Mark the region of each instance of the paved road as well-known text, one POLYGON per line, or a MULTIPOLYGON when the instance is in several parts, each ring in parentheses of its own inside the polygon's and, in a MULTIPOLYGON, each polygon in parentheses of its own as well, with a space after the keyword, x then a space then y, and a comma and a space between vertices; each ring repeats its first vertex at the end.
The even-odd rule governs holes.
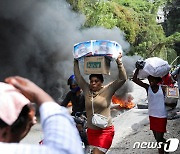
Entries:
POLYGON ((39 144, 39 141, 43 139, 43 135, 41 130, 41 126, 40 123, 38 123, 32 127, 30 132, 29 133, 21 142, 22 143, 35 144, 39 144))

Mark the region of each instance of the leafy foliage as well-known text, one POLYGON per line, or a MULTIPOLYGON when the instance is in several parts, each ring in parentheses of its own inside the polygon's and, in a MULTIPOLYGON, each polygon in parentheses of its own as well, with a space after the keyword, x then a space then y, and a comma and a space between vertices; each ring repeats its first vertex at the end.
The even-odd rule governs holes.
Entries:
MULTIPOLYGON (((174 42, 175 43, 173 47, 172 45, 172 50, 173 48, 176 52, 176 56, 179 56, 180 57, 180 51, 179 53, 180 49, 180 18, 178 18, 180 13, 180 1, 178 0, 168 0, 166 7, 164 8, 164 12, 165 10, 167 20, 165 21, 163 25, 166 35, 169 36, 170 40, 172 39, 174 42)), ((177 60, 177 64, 179 64, 180 62, 180 58, 178 59, 177 60)))
POLYGON ((166 36, 162 25, 156 22, 157 12, 160 6, 164 6, 167 2, 167 0, 157 0, 152 2, 147 0, 112 0, 108 1, 98 0, 67 0, 71 5, 75 11, 77 11, 86 15, 86 22, 82 27, 102 26, 106 28, 110 29, 114 27, 117 27, 123 31, 126 35, 127 41, 131 44, 131 48, 129 54, 130 55, 134 55, 138 54, 145 58, 152 56, 159 56, 170 61, 176 56, 175 51, 173 48, 174 44, 178 42, 179 38, 179 34, 174 32, 168 37, 166 36))

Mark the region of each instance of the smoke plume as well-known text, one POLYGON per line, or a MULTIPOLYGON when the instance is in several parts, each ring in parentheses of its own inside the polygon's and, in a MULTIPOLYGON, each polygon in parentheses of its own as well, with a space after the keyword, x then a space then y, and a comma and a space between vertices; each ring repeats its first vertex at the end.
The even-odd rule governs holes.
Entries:
MULTIPOLYGON (((56 99, 62 98, 62 97, 67 90, 67 80, 70 75, 73 74, 73 57, 72 52, 74 44, 83 41, 101 39, 113 40, 118 42, 122 47, 124 51, 129 49, 129 43, 124 38, 124 33, 117 28, 110 29, 106 29, 102 27, 95 27, 87 29, 81 29, 81 28, 85 21, 85 16, 77 13, 73 12, 69 4, 64 0, 7 0, 5 1, 1 0, 0 4, 0 67, 1 71, 0 76, 0 80, 3 81, 5 77, 13 75, 20 75, 29 78, 43 88, 56 99)), ((132 72, 132 68, 129 69, 130 65, 127 57, 123 60, 128 62, 126 66, 127 71, 132 72)))

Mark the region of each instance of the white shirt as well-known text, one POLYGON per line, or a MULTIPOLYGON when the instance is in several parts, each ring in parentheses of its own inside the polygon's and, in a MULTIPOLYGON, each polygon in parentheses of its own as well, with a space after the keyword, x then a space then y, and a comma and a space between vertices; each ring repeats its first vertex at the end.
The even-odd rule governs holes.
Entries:
POLYGON ((149 86, 148 91, 148 110, 149 116, 157 117, 159 118, 163 118, 167 117, 167 112, 165 106, 165 100, 162 88, 161 89, 161 85, 159 85, 159 88, 157 92, 155 93, 152 91, 151 86, 149 86))
POLYGON ((43 145, 39 145, 39 143, 36 144, 38 145, 33 145, 13 143, 0 143, 0 154, 83 154, 83 152, 80 138, 74 122, 72 118, 69 114, 66 108, 60 106, 56 103, 52 102, 46 102, 41 105, 40 108, 41 123, 44 135, 43 145))

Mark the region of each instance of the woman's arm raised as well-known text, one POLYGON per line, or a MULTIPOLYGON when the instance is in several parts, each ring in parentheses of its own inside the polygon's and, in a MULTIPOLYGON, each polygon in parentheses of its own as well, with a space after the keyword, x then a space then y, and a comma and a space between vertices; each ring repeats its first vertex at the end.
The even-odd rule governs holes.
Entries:
POLYGON ((84 90, 88 85, 88 84, 82 76, 80 72, 79 65, 79 64, 78 60, 74 59, 74 74, 77 82, 80 88, 82 88, 84 90))
POLYGON ((117 89, 118 89, 126 82, 127 78, 126 71, 121 60, 122 56, 121 52, 116 60, 117 66, 119 71, 118 78, 114 81, 109 84, 109 88, 112 90, 110 90, 112 94, 112 96, 117 89))

